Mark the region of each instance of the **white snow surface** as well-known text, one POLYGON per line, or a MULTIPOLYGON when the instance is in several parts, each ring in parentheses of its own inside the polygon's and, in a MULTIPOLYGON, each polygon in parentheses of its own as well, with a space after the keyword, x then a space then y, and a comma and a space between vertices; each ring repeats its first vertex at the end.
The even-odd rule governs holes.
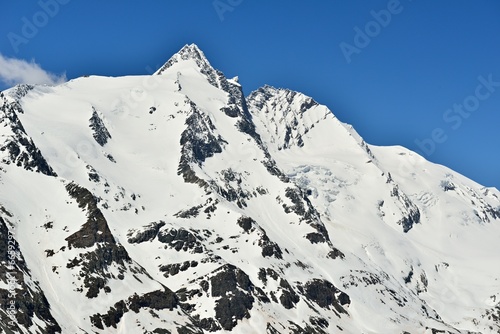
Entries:
MULTIPOLYGON (((247 274, 253 285, 270 297, 273 290, 277 301, 266 303, 255 300, 248 316, 236 322, 233 333, 265 333, 269 323, 280 332, 288 334, 290 321, 305 328, 313 316, 328 320, 324 333, 433 333, 433 329, 454 333, 500 333, 500 322, 492 314, 500 311, 500 192, 494 188, 487 188, 443 166, 435 164, 402 147, 380 147, 366 144, 350 125, 340 122, 329 109, 301 93, 265 86, 247 97, 248 113, 232 117, 220 110, 231 104, 231 93, 223 89, 224 81, 233 89, 241 89, 237 79, 209 78, 215 72, 197 46, 187 46, 153 76, 102 77, 98 76, 81 77, 55 87, 35 86, 19 98, 15 87, 4 92, 7 103, 19 103, 23 113, 16 113, 26 132, 57 176, 44 175, 9 162, 3 149, 0 176, 0 214, 15 236, 28 267, 50 305, 50 312, 64 333, 150 333, 161 327, 174 332, 194 319, 215 318, 218 299, 199 288, 223 266, 232 265, 247 274), (77 269, 66 265, 81 253, 94 251, 98 246, 69 249, 66 238, 80 230, 88 215, 64 187, 72 182, 92 192, 117 244, 123 246, 133 262, 125 264, 125 278, 107 280, 110 292, 100 290, 96 298, 87 298, 77 269), (193 309, 156 310, 144 309, 126 312, 116 326, 98 328, 89 319, 96 314, 106 314, 118 301, 164 288, 177 292, 197 289, 201 292, 186 299, 193 309), (181 139, 193 110, 193 103, 222 149, 200 162, 188 162, 197 177, 209 183, 206 187, 185 180, 179 168, 184 153, 181 139), (179 251, 159 241, 159 236, 145 242, 132 243, 128 240, 153 222, 163 222, 159 232, 184 229, 195 232, 203 252, 179 251), (347 313, 337 313, 333 307, 320 307, 302 296, 298 287, 313 279, 324 279, 349 296, 350 302, 343 307, 347 313), (286 189, 299 189, 319 215, 312 218, 328 231, 329 242, 311 242, 306 236, 317 229, 296 212, 287 213, 284 207, 294 205, 286 189), (285 288, 269 276, 265 284, 259 277, 260 268, 271 268, 290 283, 301 299, 289 310, 278 301, 285 288), (98 143, 89 124, 94 109, 111 136, 103 146, 98 143), (261 255, 263 234, 281 249, 283 258, 261 255), (161 266, 196 261, 197 265, 170 275, 160 270, 161 266), (250 119, 261 142, 238 128, 243 116, 250 119), (270 173, 264 162, 269 156, 287 179, 270 173), (243 216, 254 219, 251 231, 244 231, 236 222, 243 216), (179 213, 198 206, 198 213, 184 218, 179 213), (234 190, 238 198, 230 201, 221 190, 234 190), (333 258, 327 254, 337 248, 344 256, 333 258), (55 255, 47 256, 46 250, 53 250, 55 255)), ((1 141, 12 137, 8 127, 1 128, 1 141)), ((107 270, 116 277, 122 269, 113 263, 107 270)), ((36 324, 23 332, 37 333, 36 324)))

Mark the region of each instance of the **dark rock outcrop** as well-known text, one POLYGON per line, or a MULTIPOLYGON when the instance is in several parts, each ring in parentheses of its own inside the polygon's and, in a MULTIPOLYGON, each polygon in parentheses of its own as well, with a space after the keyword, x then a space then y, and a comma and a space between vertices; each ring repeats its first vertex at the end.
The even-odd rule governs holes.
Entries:
POLYGON ((15 236, 9 229, 5 220, 0 216, 0 281, 7 285, 8 289, 0 288, 0 329, 2 329, 7 333, 24 332, 23 329, 31 328, 39 332, 48 333, 61 333, 61 328, 51 313, 50 306, 46 298, 44 293, 36 281, 34 281, 28 268, 15 236), (33 322, 34 318, 38 318, 40 321, 33 322))
POLYGON ((17 114, 24 113, 21 106, 18 102, 8 102, 4 96, 0 100, 0 126, 9 128, 11 133, 0 144, 0 157, 2 162, 8 164, 13 164, 17 166, 22 167, 27 170, 38 172, 50 176, 58 176, 47 162, 42 153, 27 134, 17 114))
POLYGON ((91 321, 94 326, 102 331, 106 327, 110 327, 117 328, 117 326, 124 314, 130 311, 137 313, 142 309, 163 310, 172 311, 180 305, 177 296, 172 291, 165 287, 164 290, 157 290, 138 296, 140 295, 135 294, 129 297, 126 301, 122 300, 114 304, 114 306, 110 308, 106 314, 95 314, 91 317, 91 321))
POLYGON ((160 229, 162 227, 165 225, 165 222, 160 220, 159 222, 152 222, 139 230, 132 230, 127 233, 127 237, 128 237, 127 241, 130 243, 141 243, 153 240, 157 236, 160 229))
POLYGON ((83 248, 90 247, 99 242, 111 244, 115 244, 114 238, 101 211, 97 206, 97 202, 93 194, 86 189, 74 183, 69 183, 66 188, 71 197, 75 198, 79 207, 86 211, 87 215, 87 222, 83 225, 79 231, 66 238, 69 247, 83 248))
POLYGON ((89 120, 89 127, 91 128, 93 137, 100 146, 104 146, 108 141, 108 139, 111 139, 111 136, 103 121, 99 115, 94 107, 92 107, 93 112, 91 117, 89 120))
POLYGON ((203 245, 193 232, 183 228, 177 229, 171 228, 169 229, 161 230, 158 234, 158 240, 162 243, 166 244, 167 247, 172 248, 178 251, 182 251, 196 253, 202 253, 204 249, 203 245))

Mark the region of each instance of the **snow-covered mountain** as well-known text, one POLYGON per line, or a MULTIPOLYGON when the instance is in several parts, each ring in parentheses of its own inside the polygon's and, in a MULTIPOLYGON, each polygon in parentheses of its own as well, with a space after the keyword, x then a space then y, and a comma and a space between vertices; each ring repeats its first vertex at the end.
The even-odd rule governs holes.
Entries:
POLYGON ((338 120, 330 110, 299 92, 265 86, 245 97, 237 78, 229 79, 213 68, 196 45, 186 45, 152 76, 82 77, 54 87, 21 85, 0 93, 0 305, 0 329, 6 333, 203 333, 215 332, 268 333, 500 333, 500 191, 480 185, 443 166, 437 165, 402 147, 378 147, 366 144, 351 126, 338 120))

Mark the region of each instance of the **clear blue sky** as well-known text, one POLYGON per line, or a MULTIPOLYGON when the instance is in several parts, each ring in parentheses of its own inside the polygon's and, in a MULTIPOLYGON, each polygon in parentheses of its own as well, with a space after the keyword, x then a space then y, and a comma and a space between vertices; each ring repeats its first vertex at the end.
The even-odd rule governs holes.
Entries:
MULTIPOLYGON (((39 1, 10 1, 3 3, 0 15, 0 52, 3 59, 33 60, 45 70, 56 75, 66 74, 68 79, 88 74, 115 76, 146 73, 162 64, 185 44, 196 43, 205 53, 212 65, 230 77, 238 75, 246 93, 266 84, 300 91, 327 105, 341 120, 352 124, 368 143, 379 145, 402 145, 420 153, 430 160, 446 165, 484 185, 500 187, 500 26, 500 1, 430 0, 312 1, 216 0, 122 1, 114 0, 43 0, 39 1)), ((5 89, 9 84, 0 82, 0 89, 5 89)))

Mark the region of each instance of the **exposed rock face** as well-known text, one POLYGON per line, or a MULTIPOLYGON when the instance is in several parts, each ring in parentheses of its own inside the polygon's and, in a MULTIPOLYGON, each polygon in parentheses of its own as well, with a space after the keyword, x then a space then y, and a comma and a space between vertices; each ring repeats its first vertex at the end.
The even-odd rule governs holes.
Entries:
POLYGON ((79 231, 66 238, 68 242, 68 247, 85 248, 93 246, 98 243, 116 244, 112 234, 101 211, 97 206, 96 200, 93 194, 88 190, 71 182, 66 188, 71 197, 75 198, 79 207, 86 211, 88 219, 79 231))
POLYGON ((196 104, 190 101, 190 114, 186 120, 186 128, 183 132, 180 139, 181 151, 181 158, 178 169, 178 174, 183 176, 185 182, 195 183, 203 187, 209 186, 206 182, 198 177, 192 167, 192 163, 200 165, 208 158, 213 156, 217 153, 221 153, 224 144, 226 143, 221 136, 214 133, 215 127, 210 119, 197 108, 196 104))
POLYGON ((315 302, 318 305, 323 308, 334 308, 337 312, 342 313, 346 312, 342 305, 346 305, 350 303, 350 299, 349 296, 339 290, 331 283, 325 280, 313 279, 305 284, 304 288, 305 292, 305 296, 310 300, 315 302))
POLYGON ((403 209, 407 214, 397 222, 397 223, 403 227, 403 231, 406 233, 416 224, 420 223, 420 212, 418 208, 405 194, 401 192, 396 185, 390 195, 394 197, 403 205, 403 209))
POLYGON ((160 75, 162 74, 173 65, 179 62, 189 60, 193 60, 199 68, 201 73, 205 75, 209 83, 215 87, 223 89, 229 86, 227 80, 221 72, 214 69, 210 64, 203 53, 196 45, 192 44, 185 46, 176 54, 169 59, 154 75, 160 75))
POLYGON ((125 301, 118 301, 105 315, 96 314, 91 317, 91 321, 95 327, 102 330, 106 327, 110 327, 117 328, 117 326, 124 314, 130 311, 137 313, 143 308, 159 311, 167 309, 171 311, 179 306, 178 299, 174 293, 168 289, 150 292, 140 296, 136 294, 130 297, 125 301))
MULTIPOLYGON (((77 201, 79 207, 86 211, 87 221, 78 231, 66 238, 68 245, 68 249, 74 248, 93 249, 85 253, 81 253, 66 264, 67 269, 79 269, 79 276, 83 278, 83 284, 80 289, 86 289, 86 297, 90 298, 94 298, 98 296, 101 290, 105 291, 110 290, 107 285, 110 279, 123 279, 125 271, 128 271, 128 266, 134 265, 125 248, 116 242, 101 211, 97 206, 96 198, 86 189, 73 183, 66 185, 67 192, 77 201), (116 267, 119 273, 116 277, 109 273, 110 267, 116 267)), ((144 272, 143 268, 137 268, 133 271, 144 272)))
POLYGON ((7 131, 5 135, 6 137, 0 145, 1 163, 11 164, 47 175, 52 176, 57 176, 33 141, 26 133, 24 128, 18 116, 19 113, 23 113, 22 106, 16 101, 10 102, 4 97, 0 97, 0 125, 7 131))
POLYGON ((89 127, 92 129, 93 133, 93 137, 100 146, 103 146, 107 143, 108 139, 111 139, 111 136, 103 121, 97 112, 97 111, 93 106, 92 108, 93 112, 91 117, 89 120, 89 127))
POLYGON ((235 327, 238 321, 242 319, 250 316, 249 312, 253 305, 254 299, 250 292, 253 290, 253 285, 246 274, 237 268, 229 265, 222 268, 221 271, 211 278, 210 282, 211 286, 211 295, 214 297, 222 297, 216 301, 215 313, 216 312, 216 320, 220 323, 222 328, 226 330, 230 330, 235 327))
POLYGON ((165 226, 165 222, 160 220, 160 222, 152 222, 139 230, 130 230, 128 234, 128 243, 140 243, 153 240, 155 238, 156 238, 161 227, 165 226))
POLYGON ((161 231, 158 236, 158 241, 165 244, 169 247, 175 249, 176 251, 180 251, 196 253, 203 253, 203 245, 193 233, 188 230, 182 228, 178 230, 174 228, 171 229, 166 229, 161 231))
POLYGON ((295 146, 304 147, 303 137, 318 123, 325 119, 331 113, 326 109, 316 108, 320 105, 311 98, 297 92, 285 89, 279 89, 269 86, 265 86, 253 92, 248 98, 249 101, 255 109, 261 110, 271 126, 268 128, 269 134, 274 137, 273 145, 279 150, 288 149, 295 146), (312 114, 316 114, 311 118, 308 116, 312 114))
MULTIPOLYGON (((0 327, 7 333, 21 332, 24 328, 33 328, 44 333, 61 333, 61 329, 51 312, 50 306, 43 292, 38 283, 33 278, 28 268, 15 236, 8 227, 8 223, 0 216, 0 280, 7 288, 0 288, 0 327)), ((8 212, 2 208, 3 213, 8 215, 8 212)))

